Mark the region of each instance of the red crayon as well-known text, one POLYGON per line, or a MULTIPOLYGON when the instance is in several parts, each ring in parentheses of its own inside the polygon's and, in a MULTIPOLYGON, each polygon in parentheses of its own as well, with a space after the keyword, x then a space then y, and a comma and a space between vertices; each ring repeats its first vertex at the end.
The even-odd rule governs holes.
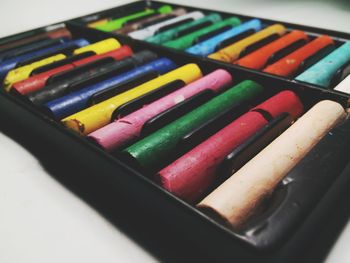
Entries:
POLYGON ((69 30, 65 28, 60 28, 51 31, 39 33, 31 36, 26 37, 13 41, 6 43, 0 45, 0 50, 11 48, 11 49, 24 45, 32 43, 36 41, 38 41, 46 39, 67 38, 71 39, 72 38, 71 34, 69 30))
POLYGON ((264 72, 276 75, 287 77, 293 77, 304 60, 313 55, 326 46, 334 44, 334 42, 328 35, 324 35, 315 39, 309 43, 297 50, 267 67, 263 70, 264 72))
POLYGON ((303 111, 303 107, 298 97, 292 91, 283 91, 269 99, 251 111, 243 115, 200 144, 160 171, 157 175, 158 179, 162 186, 170 192, 189 202, 196 202, 206 192, 215 181, 217 169, 227 155, 234 149, 244 142, 262 128, 268 123, 262 111, 266 111, 272 116, 276 116, 285 112, 289 113, 292 117, 299 117, 303 111))
POLYGON ((261 69, 265 67, 272 55, 281 50, 291 45, 300 41, 307 41, 308 37, 303 31, 295 30, 288 34, 257 50, 245 56, 234 63, 241 66, 254 69, 261 69))
POLYGON ((16 90, 20 94, 24 95, 29 93, 40 89, 44 87, 48 78, 56 74, 73 68, 78 66, 92 62, 96 60, 108 57, 114 58, 112 59, 116 60, 120 60, 133 54, 132 49, 128 46, 125 45, 117 49, 103 54, 90 56, 70 63, 32 76, 29 78, 22 81, 17 82, 13 84, 12 89, 16 90))
POLYGON ((252 109, 251 111, 258 111, 262 112, 263 111, 269 114, 271 118, 275 118, 279 116, 282 112, 286 112, 290 114, 293 119, 297 119, 301 115, 304 110, 303 105, 300 100, 294 92, 290 91, 283 91, 274 96, 258 105, 258 106, 252 109))

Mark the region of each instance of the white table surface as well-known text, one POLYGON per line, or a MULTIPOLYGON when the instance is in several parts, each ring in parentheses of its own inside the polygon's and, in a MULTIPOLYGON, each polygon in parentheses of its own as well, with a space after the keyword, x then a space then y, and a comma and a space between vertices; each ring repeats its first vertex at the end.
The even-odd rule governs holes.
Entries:
MULTIPOLYGON (((0 132, 0 263, 43 262, 153 262, 157 261, 154 257, 131 240, 89 206, 47 174, 38 161, 26 149, 0 132)), ((186 4, 206 8, 211 8, 262 17, 349 32, 350 12, 350 3, 346 0, 311 1, 245 0, 219 0, 213 1, 207 0, 177 1, 173 3, 186 4)), ((12 34, 64 20, 127 3, 129 1, 107 0, 32 0, 28 1, 20 0, 0 0, 0 37, 12 34)), ((344 230, 327 258, 327 262, 345 263, 350 261, 350 250, 348 246, 350 239, 350 223, 344 230)))

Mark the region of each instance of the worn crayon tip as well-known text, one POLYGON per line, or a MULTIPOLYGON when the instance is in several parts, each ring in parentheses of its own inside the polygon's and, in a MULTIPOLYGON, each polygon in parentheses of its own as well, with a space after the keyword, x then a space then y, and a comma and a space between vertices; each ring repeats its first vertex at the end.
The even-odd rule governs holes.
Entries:
POLYGON ((72 119, 68 119, 70 120, 65 120, 61 122, 66 126, 66 127, 75 131, 81 134, 84 134, 84 130, 85 130, 84 124, 79 121, 80 120, 72 119))
POLYGON ((231 61, 230 57, 223 52, 218 52, 208 55, 208 58, 220 61, 227 62, 231 62, 231 61))

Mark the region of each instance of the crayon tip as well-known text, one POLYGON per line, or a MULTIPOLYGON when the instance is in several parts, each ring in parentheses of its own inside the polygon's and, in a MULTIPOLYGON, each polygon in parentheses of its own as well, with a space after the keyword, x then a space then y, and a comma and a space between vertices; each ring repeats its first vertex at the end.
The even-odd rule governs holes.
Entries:
POLYGON ((83 134, 85 129, 84 124, 79 121, 80 120, 73 119, 69 119, 67 120, 63 120, 62 122, 64 125, 65 126, 70 129, 75 131, 81 134, 83 134))

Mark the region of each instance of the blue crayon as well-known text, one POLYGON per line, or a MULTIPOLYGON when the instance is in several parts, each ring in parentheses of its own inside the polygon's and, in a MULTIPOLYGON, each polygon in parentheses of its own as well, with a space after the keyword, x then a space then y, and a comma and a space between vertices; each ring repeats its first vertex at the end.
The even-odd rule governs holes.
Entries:
POLYGON ((72 114, 82 110, 89 106, 89 102, 91 97, 98 92, 102 91, 110 87, 121 83, 135 77, 140 76, 148 72, 157 71, 160 75, 174 69, 178 66, 172 62, 172 61, 166 58, 161 58, 156 60, 132 70, 128 71, 124 73, 91 86, 85 88, 78 91, 73 92, 67 95, 51 101, 45 104, 45 106, 57 119, 61 119, 72 114))
POLYGON ((333 77, 338 70, 340 68, 347 63, 350 59, 350 41, 348 41, 331 53, 322 59, 305 71, 296 77, 296 80, 305 82, 321 86, 325 88, 329 88, 333 77))
POLYGON ((78 40, 68 41, 68 42, 56 45, 50 47, 35 51, 25 54, 9 59, 5 61, 0 64, 0 78, 4 77, 8 72, 9 71, 16 67, 17 63, 26 60, 33 58, 37 56, 45 55, 47 53, 49 54, 53 52, 58 51, 61 49, 63 49, 75 46, 82 47, 90 44, 87 40, 83 39, 76 39, 78 40))
POLYGON ((34 43, 28 44, 18 48, 12 49, 8 51, 0 53, 0 60, 1 62, 24 54, 39 50, 45 48, 64 43, 68 41, 70 41, 70 39, 65 38, 61 38, 59 39, 47 39, 39 41, 34 43))
POLYGON ((206 40, 195 45, 187 49, 186 48, 186 52, 191 53, 196 55, 207 56, 212 53, 214 53, 217 46, 219 44, 225 40, 230 39, 228 38, 234 37, 249 30, 254 30, 255 32, 261 30, 262 26, 261 21, 257 19, 252 19, 240 25, 226 31, 206 40))

